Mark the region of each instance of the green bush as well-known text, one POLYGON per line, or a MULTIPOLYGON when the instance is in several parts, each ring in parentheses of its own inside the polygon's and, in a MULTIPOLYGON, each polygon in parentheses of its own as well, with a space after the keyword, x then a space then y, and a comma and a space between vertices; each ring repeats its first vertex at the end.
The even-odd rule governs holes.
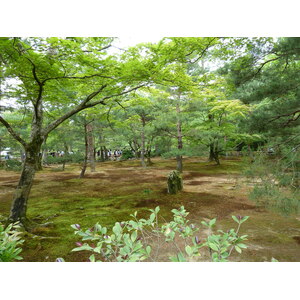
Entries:
POLYGON ((266 153, 261 152, 255 155, 253 163, 249 166, 245 172, 245 175, 253 182, 253 188, 249 195, 250 199, 256 201, 257 204, 285 215, 300 212, 300 201, 299 178, 299 153, 290 149, 283 149, 281 152, 281 156, 275 157, 271 157, 266 153))
POLYGON ((131 158, 134 158, 135 157, 131 150, 127 149, 126 149, 122 151, 121 160, 127 160, 131 158))
POLYGON ((10 262, 16 260, 21 260, 22 258, 19 254, 22 250, 19 246, 24 242, 21 238, 20 236, 21 232, 19 231, 20 227, 16 224, 9 224, 5 229, 4 225, 0 223, 0 262, 10 262))
MULTIPOLYGON (((249 217, 232 216, 233 220, 238 224, 237 229, 231 229, 226 232, 218 229, 217 234, 211 234, 200 242, 197 233, 200 229, 192 223, 191 225, 187 219, 188 214, 182 205, 179 210, 173 208, 173 221, 159 225, 158 219, 159 207, 150 210, 150 215, 148 219, 137 219, 137 212, 131 215, 132 219, 128 221, 120 222, 116 222, 111 231, 97 223, 91 228, 83 231, 78 223, 71 226, 75 231, 75 234, 81 237, 82 242, 76 242, 77 247, 71 251, 88 251, 92 253, 89 259, 91 262, 100 261, 135 262, 145 260, 156 261, 161 249, 163 249, 162 244, 166 243, 170 243, 174 246, 175 252, 168 258, 174 262, 182 262, 191 260, 195 257, 201 255, 202 248, 206 248, 213 262, 227 262, 233 250, 241 253, 243 248, 248 248, 243 242, 247 239, 247 235, 239 236, 239 230, 242 223, 246 221, 249 217), (184 248, 178 244, 178 239, 184 240, 184 248)), ((215 225, 217 219, 213 219, 207 222, 200 223, 211 230, 215 225)), ((64 261, 61 257, 56 261, 64 261)))
POLYGON ((84 154, 82 153, 76 152, 78 153, 71 154, 69 155, 70 159, 71 162, 74 163, 82 163, 84 160, 84 154))
POLYGON ((8 159, 10 160, 5 160, 2 165, 5 170, 14 171, 21 171, 22 169, 22 162, 19 161, 14 159, 8 159))

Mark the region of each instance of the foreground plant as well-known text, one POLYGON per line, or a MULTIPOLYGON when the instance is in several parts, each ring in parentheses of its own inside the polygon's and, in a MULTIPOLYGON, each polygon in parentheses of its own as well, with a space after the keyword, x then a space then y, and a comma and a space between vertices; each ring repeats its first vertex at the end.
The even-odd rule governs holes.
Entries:
POLYGON ((6 227, 2 224, 0 222, 0 262, 11 262, 15 260, 21 260, 23 259, 19 254, 22 250, 19 246, 25 241, 21 239, 21 232, 19 231, 20 227, 18 224, 10 224, 6 227))
MULTIPOLYGON (((196 233, 201 229, 192 224, 189 224, 188 213, 182 205, 179 209, 172 209, 173 220, 160 225, 158 219, 159 207, 150 210, 151 213, 148 219, 137 219, 137 212, 131 215, 132 220, 124 222, 116 222, 109 235, 107 227, 103 227, 98 223, 91 228, 83 231, 78 223, 71 226, 75 231, 75 234, 81 237, 82 242, 76 242, 77 247, 71 251, 88 251, 92 253, 89 259, 92 262, 106 261, 129 262, 137 262, 145 260, 156 261, 160 253, 161 246, 165 243, 169 243, 173 245, 174 251, 174 255, 168 258, 174 262, 183 262, 192 260, 193 258, 201 255, 202 248, 208 249, 211 260, 215 262, 226 262, 234 250, 241 254, 243 248, 248 248, 243 242, 247 239, 247 235, 238 236, 241 224, 246 221, 249 217, 232 216, 233 220, 238 224, 237 229, 231 229, 226 232, 218 230, 218 234, 211 233, 206 237, 202 235, 202 243, 196 233)), ((204 221, 200 223, 209 228, 210 233, 217 222, 215 218, 206 222, 204 221)), ((56 261, 64 261, 62 257, 56 261)))

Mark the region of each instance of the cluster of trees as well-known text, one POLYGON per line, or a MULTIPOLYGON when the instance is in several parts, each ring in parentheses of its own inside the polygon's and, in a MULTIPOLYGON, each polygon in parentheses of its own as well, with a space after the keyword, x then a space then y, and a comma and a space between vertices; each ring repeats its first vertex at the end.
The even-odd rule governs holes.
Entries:
POLYGON ((110 51, 113 42, 113 38, 1 38, 0 43, 0 101, 14 103, 14 109, 9 110, 3 106, 0 116, 0 146, 18 149, 25 154, 21 176, 14 196, 10 217, 11 221, 20 221, 26 225, 26 208, 35 172, 41 168, 41 152, 55 148, 68 152, 72 150, 82 150, 85 154, 81 176, 83 176, 89 160, 94 171, 95 148, 102 153, 108 148, 114 149, 127 148, 140 157, 143 168, 151 163, 151 155, 176 156, 178 172, 183 170, 182 155, 199 155, 206 152, 209 159, 219 164, 221 154, 245 148, 250 152, 258 146, 274 140, 276 145, 283 144, 297 150, 299 145, 299 98, 300 92, 299 73, 300 38, 166 38, 155 44, 141 44, 118 53, 110 51))

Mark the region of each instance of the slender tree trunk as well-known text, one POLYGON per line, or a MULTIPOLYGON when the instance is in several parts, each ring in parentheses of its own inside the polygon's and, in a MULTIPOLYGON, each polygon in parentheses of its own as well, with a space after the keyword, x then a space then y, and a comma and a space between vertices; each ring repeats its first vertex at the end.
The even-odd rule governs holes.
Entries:
MULTIPOLYGON (((181 112, 180 108, 179 103, 176 104, 177 118, 177 147, 180 152, 183 148, 182 135, 182 127, 180 117, 180 112, 181 112)), ((183 170, 183 166, 182 155, 178 154, 176 157, 177 163, 177 172, 178 170, 181 174, 183 170)), ((179 97, 180 99, 180 94, 179 97)))
POLYGON ((214 160, 214 145, 212 142, 209 146, 209 162, 215 161, 214 160))
POLYGON ((81 174, 80 172, 79 178, 83 178, 85 174, 87 166, 88 160, 88 143, 87 130, 87 126, 85 123, 84 127, 85 137, 85 154, 84 161, 82 167, 81 174))
POLYGON ((95 166, 95 153, 94 144, 93 131, 93 127, 91 123, 90 123, 86 125, 86 131, 88 147, 88 161, 90 165, 91 171, 91 172, 95 172, 96 171, 95 166))
POLYGON ((147 164, 148 166, 153 164, 153 162, 151 160, 151 150, 147 150, 147 164))
POLYGON ((135 138, 133 141, 133 143, 134 151, 136 159, 139 159, 140 157, 141 152, 139 151, 140 147, 137 142, 135 138))
POLYGON ((104 151, 105 151, 103 146, 100 146, 100 161, 103 162, 105 161, 105 155, 104 151))
POLYGON ((142 126, 141 137, 141 164, 143 168, 146 168, 145 157, 145 118, 143 117, 141 117, 142 126))
POLYGON ((44 149, 42 155, 42 165, 46 165, 45 164, 47 165, 48 153, 48 149, 44 149))
POLYGON ((104 145, 103 147, 103 155, 104 161, 108 160, 108 150, 104 145))

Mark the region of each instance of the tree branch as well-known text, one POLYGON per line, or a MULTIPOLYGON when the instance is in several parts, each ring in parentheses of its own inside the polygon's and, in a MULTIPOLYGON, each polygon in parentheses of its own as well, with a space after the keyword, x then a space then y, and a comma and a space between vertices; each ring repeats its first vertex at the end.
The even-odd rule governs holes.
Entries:
POLYGON ((75 114, 87 108, 86 103, 87 103, 92 99, 98 95, 106 86, 107 85, 102 85, 98 90, 90 94, 78 105, 76 107, 65 114, 48 125, 43 131, 44 136, 46 136, 53 130, 63 122, 75 114))
POLYGON ((43 84, 48 81, 51 80, 68 79, 85 79, 89 78, 98 77, 109 79, 111 79, 115 80, 115 78, 110 76, 106 76, 99 74, 92 74, 94 75, 78 76, 63 76, 53 77, 47 78, 42 81, 43 84))
POLYGON ((46 136, 53 130, 62 123, 69 118, 75 114, 87 108, 93 107, 99 104, 106 105, 104 101, 111 98, 120 96, 131 92, 132 91, 136 90, 144 86, 145 85, 140 85, 130 89, 110 96, 106 96, 102 98, 102 99, 92 103, 89 103, 90 99, 91 100, 99 94, 107 85, 102 85, 98 90, 94 92, 89 95, 78 105, 76 107, 48 125, 43 131, 44 136, 46 136))
MULTIPOLYGON (((100 52, 109 48, 113 45, 110 44, 102 48, 98 49, 96 51, 100 52)), ((87 53, 91 53, 92 52, 96 50, 94 50, 83 50, 83 52, 87 53)))
POLYGON ((22 144, 25 149, 27 147, 27 143, 15 132, 9 123, 0 116, 0 122, 6 127, 8 131, 15 140, 22 144))
POLYGON ((290 113, 279 115, 270 119, 270 122, 272 122, 281 118, 286 117, 290 117, 284 125, 285 126, 289 125, 289 123, 297 121, 300 117, 300 110, 296 110, 296 111, 290 113))
POLYGON ((145 86, 145 84, 144 84, 137 86, 126 91, 121 92, 117 94, 112 94, 114 95, 107 96, 98 101, 91 103, 85 105, 85 108, 94 107, 94 106, 99 104, 103 104, 105 105, 104 101, 108 99, 109 99, 127 94, 140 88, 145 86))

